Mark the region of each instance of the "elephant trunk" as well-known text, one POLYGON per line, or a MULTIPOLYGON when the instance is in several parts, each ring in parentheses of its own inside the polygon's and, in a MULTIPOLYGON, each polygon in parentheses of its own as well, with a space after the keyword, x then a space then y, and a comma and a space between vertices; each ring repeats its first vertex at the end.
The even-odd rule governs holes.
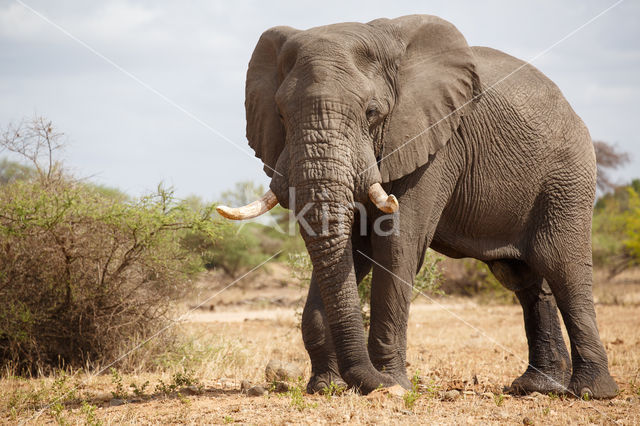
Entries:
POLYGON ((389 386, 396 384, 392 378, 377 371, 371 362, 368 355, 355 274, 351 240, 354 217, 354 172, 350 160, 351 153, 343 151, 348 144, 335 140, 314 137, 313 146, 297 139, 291 160, 292 183, 295 189, 295 205, 290 206, 298 213, 301 232, 311 259, 314 277, 317 281, 336 352, 340 374, 347 383, 367 393, 382 385, 389 386))

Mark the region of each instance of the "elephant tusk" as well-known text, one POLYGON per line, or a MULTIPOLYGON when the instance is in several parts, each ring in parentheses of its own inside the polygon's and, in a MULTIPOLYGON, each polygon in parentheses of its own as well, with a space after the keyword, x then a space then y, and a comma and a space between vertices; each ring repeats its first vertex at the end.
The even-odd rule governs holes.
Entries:
POLYGON ((278 201, 274 193, 270 190, 261 197, 261 198, 247 205, 236 208, 225 206, 217 206, 216 209, 219 214, 228 219, 233 220, 241 220, 254 218, 267 212, 277 205, 278 201))
POLYGON ((379 183, 375 183, 370 187, 368 192, 370 200, 382 211, 386 213, 393 213, 397 211, 399 207, 398 199, 393 195, 388 195, 379 183))

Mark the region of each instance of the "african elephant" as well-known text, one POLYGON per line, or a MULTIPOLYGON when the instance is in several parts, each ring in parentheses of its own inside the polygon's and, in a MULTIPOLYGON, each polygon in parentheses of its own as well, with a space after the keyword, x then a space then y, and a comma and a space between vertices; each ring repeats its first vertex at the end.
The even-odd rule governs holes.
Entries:
POLYGON ((609 373, 607 356, 598 334, 592 292, 591 222, 596 180, 595 156, 588 130, 553 83, 532 65, 488 47, 470 47, 455 26, 435 16, 415 15, 366 23, 344 23, 302 30, 281 26, 264 31, 250 59, 246 83, 247 138, 271 180, 269 192, 262 199, 242 208, 218 207, 223 216, 240 219, 263 213, 277 203, 303 215, 309 226, 301 231, 314 268, 302 322, 303 339, 313 367, 308 392, 322 391, 330 382, 344 382, 367 393, 381 386, 411 386, 406 373, 406 334, 412 282, 428 247, 453 258, 470 257, 484 261, 502 284, 515 292, 522 306, 529 349, 529 367, 511 386, 519 392, 567 392, 599 398, 614 397, 618 388, 609 373), (373 268, 371 295, 371 323, 367 342, 360 312, 357 284, 373 268), (394 232, 371 232, 371 224, 387 212, 393 212, 394 232), (570 338, 571 361, 562 336, 557 308, 561 313, 570 338))

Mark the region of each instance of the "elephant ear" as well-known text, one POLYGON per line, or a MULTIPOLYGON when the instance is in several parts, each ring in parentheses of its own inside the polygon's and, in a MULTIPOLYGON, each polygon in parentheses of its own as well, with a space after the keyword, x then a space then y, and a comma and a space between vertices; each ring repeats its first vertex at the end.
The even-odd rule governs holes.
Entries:
POLYGON ((256 157, 260 158, 264 164, 264 170, 269 177, 273 176, 278 158, 284 147, 285 141, 285 131, 276 109, 275 95, 280 83, 278 73, 277 60, 282 47, 288 38, 299 31, 292 28, 282 26, 272 28, 264 32, 257 43, 249 63, 246 80, 245 100, 246 120, 246 135, 250 146, 255 152, 256 157))
POLYGON ((464 37, 452 24, 435 16, 423 15, 412 15, 390 20, 377 20, 371 24, 390 26, 391 30, 405 48, 398 61, 396 103, 386 123, 379 166, 383 181, 391 181, 408 174, 429 161, 429 157, 445 145, 459 126, 463 114, 469 113, 480 90, 480 82, 476 73, 474 56, 464 37))

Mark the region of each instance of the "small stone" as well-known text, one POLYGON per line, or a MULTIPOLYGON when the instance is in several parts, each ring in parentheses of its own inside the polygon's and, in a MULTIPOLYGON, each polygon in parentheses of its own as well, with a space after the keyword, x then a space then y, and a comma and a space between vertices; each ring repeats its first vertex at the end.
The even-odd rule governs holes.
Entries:
POLYGON ((407 392, 408 391, 401 386, 399 385, 395 385, 385 389, 389 395, 402 398, 407 392))
POLYGON ((465 395, 470 395, 468 396, 475 395, 477 394, 474 391, 470 390, 467 390, 463 391, 464 396, 465 395))
POLYGON ((112 400, 111 398, 109 405, 113 407, 114 406, 120 406, 125 404, 125 400, 117 398, 113 398, 112 400))
POLYGON ((543 397, 544 395, 538 392, 532 392, 529 396, 535 399, 543 397))
POLYGON ((283 382, 275 382, 274 391, 277 393, 284 393, 289 391, 290 389, 289 385, 287 383, 283 382))
POLYGON ((485 392, 481 394, 482 398, 488 399, 492 399, 494 398, 494 394, 491 392, 485 392))
POLYGON ((534 424, 533 420, 532 420, 528 417, 524 417, 522 421, 524 425, 532 425, 534 424))
POLYGON ((265 369, 265 374, 267 381, 271 382, 279 380, 282 381, 295 381, 303 375, 302 370, 298 366, 294 364, 272 359, 270 360, 265 369))
POLYGON ((241 392, 246 392, 252 387, 252 383, 250 381, 246 380, 243 380, 242 379, 240 388, 241 392))
POLYGON ((193 385, 182 388, 180 391, 181 394, 190 395, 199 395, 203 393, 203 389, 200 387, 193 385))
POLYGON ((443 399, 447 401, 451 401, 456 400, 459 396, 460 395, 459 391, 455 390, 450 390, 446 392, 445 391, 443 398, 443 399))
POLYGON ((382 388, 376 389, 369 393, 366 397, 367 400, 373 403, 382 404, 384 405, 390 398, 393 399, 401 400, 407 391, 399 385, 395 385, 387 388, 382 388))
POLYGON ((250 396, 262 396, 266 394, 268 392, 267 391, 264 387, 260 386, 255 386, 248 389, 247 394, 250 396))

